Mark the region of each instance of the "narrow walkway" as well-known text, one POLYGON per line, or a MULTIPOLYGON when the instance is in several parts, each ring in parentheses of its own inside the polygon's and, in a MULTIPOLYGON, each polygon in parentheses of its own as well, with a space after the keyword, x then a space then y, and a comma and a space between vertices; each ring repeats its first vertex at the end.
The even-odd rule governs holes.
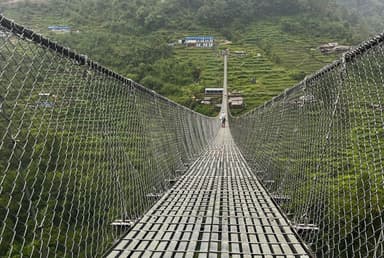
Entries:
POLYGON ((264 189, 252 173, 238 149, 234 143, 229 128, 221 129, 213 145, 191 166, 187 172, 175 185, 129 232, 107 257, 273 257, 310 257, 290 227, 287 221, 278 210, 264 189))

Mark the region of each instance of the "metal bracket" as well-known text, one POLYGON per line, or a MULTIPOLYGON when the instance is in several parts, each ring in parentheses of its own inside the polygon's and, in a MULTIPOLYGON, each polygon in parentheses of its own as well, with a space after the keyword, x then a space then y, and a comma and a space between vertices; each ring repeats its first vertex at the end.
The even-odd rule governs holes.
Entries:
POLYGON ((114 227, 125 228, 131 228, 134 224, 135 222, 130 220, 124 219, 118 219, 114 221, 110 224, 110 225, 114 227))
POLYGON ((156 201, 160 199, 163 195, 164 194, 158 193, 150 193, 146 195, 146 198, 153 201, 153 200, 156 201))
POLYGON ((315 224, 296 224, 292 226, 299 234, 306 234, 310 232, 318 231, 320 230, 318 226, 315 224))

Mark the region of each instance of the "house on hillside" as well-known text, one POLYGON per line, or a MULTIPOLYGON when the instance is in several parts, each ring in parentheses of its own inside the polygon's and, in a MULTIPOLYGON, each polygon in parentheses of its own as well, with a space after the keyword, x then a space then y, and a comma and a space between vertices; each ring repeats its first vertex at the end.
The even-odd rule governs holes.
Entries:
POLYGON ((214 46, 214 37, 210 36, 188 36, 190 37, 186 37, 180 40, 179 39, 179 43, 188 47, 189 47, 210 48, 214 46))
POLYGON ((243 108, 244 106, 244 102, 243 97, 239 96, 235 96, 237 97, 230 97, 228 101, 230 107, 233 108, 243 108))
POLYGON ((320 51, 327 51, 334 48, 334 47, 338 46, 338 43, 336 42, 332 42, 324 44, 323 44, 319 46, 320 51))
POLYGON ((48 29, 49 30, 53 32, 70 32, 71 30, 72 29, 68 26, 49 26, 48 29))
POLYGON ((340 45, 336 42, 333 42, 325 44, 319 46, 319 48, 320 52, 324 54, 335 53, 342 53, 351 50, 352 48, 351 46, 341 45, 340 45))
POLYGON ((222 96, 223 92, 223 88, 205 88, 205 96, 222 96))

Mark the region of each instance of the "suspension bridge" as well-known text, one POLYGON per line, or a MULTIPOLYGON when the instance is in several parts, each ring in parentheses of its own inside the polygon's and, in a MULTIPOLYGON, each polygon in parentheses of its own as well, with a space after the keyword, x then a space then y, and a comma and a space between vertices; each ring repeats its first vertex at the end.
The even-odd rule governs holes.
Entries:
POLYGON ((227 127, 221 128, 218 119, 204 116, 186 108, 127 78, 0 15, 0 67, 0 257, 299 257, 382 257, 384 253, 384 169, 383 165, 384 139, 384 81, 382 76, 384 35, 379 35, 365 42, 342 57, 261 106, 239 117, 232 117, 227 109, 227 63, 228 55, 224 55, 224 88, 222 110, 228 117, 227 127))

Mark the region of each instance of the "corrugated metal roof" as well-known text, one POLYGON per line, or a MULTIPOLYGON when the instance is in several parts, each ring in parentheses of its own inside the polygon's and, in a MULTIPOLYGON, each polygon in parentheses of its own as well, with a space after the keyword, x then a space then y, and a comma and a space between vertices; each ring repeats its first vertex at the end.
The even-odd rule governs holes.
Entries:
POLYGON ((206 91, 223 91, 223 88, 205 88, 206 91))
POLYGON ((214 37, 210 36, 189 36, 184 38, 186 39, 184 40, 192 40, 207 41, 213 41, 214 39, 214 37))

